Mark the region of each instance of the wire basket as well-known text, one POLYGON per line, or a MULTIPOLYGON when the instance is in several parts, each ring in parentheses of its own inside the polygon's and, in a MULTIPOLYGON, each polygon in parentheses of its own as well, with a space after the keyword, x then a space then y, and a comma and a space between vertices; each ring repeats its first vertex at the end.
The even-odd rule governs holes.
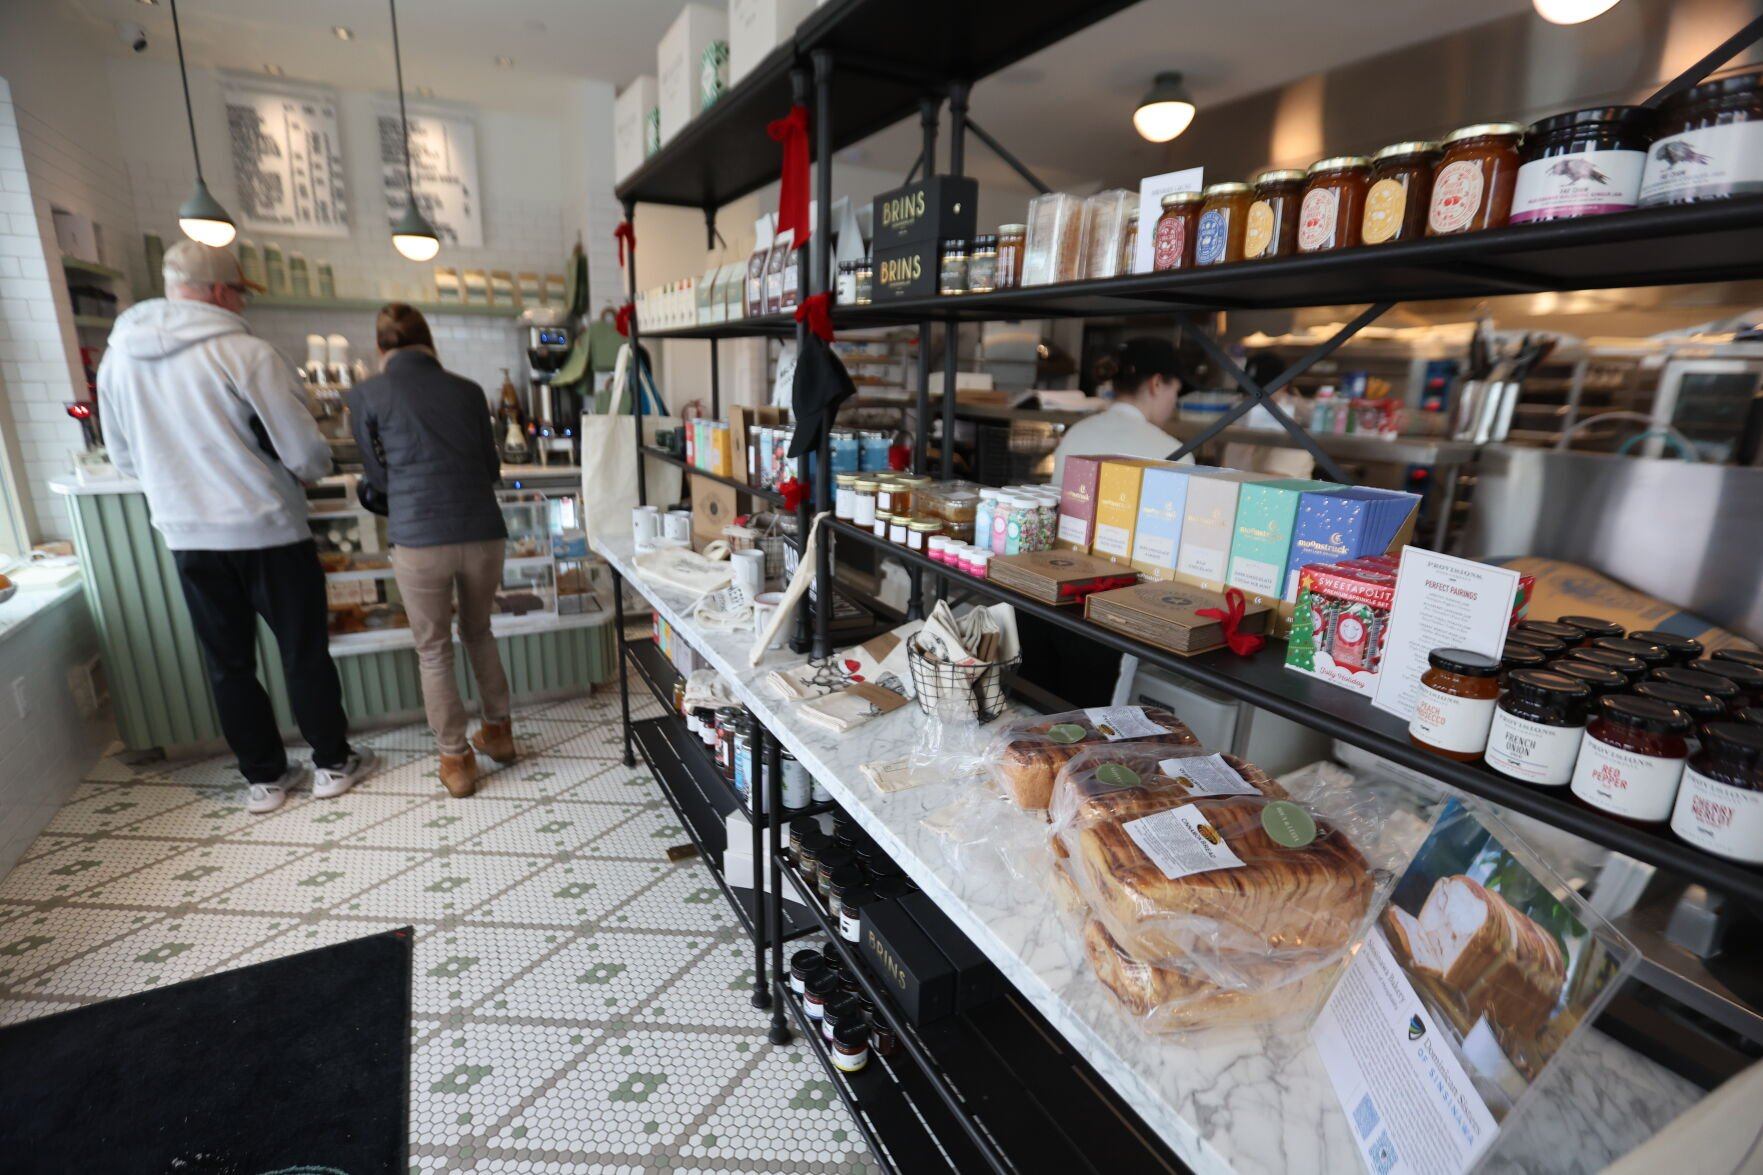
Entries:
POLYGON ((786 578, 794 573, 794 562, 786 556, 795 554, 795 546, 792 540, 797 528, 795 518, 784 513, 755 514, 749 521, 749 526, 759 532, 756 545, 765 552, 765 573, 768 579, 773 581, 786 578))
POLYGON ((908 645, 908 663, 918 707, 929 717, 949 722, 976 721, 983 724, 997 718, 1004 710, 1009 686, 1020 664, 1021 657, 986 663, 955 665, 928 657, 913 645, 908 645))

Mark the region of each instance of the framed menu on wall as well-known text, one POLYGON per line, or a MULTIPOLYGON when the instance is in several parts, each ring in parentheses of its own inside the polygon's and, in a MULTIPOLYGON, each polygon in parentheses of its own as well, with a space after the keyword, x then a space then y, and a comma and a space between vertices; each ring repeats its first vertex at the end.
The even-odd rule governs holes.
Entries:
POLYGON ((335 96, 327 91, 307 91, 228 82, 223 88, 237 197, 237 213, 245 230, 317 237, 348 237, 349 225, 345 177, 335 96))
MULTIPOLYGON (((414 187, 419 207, 444 244, 462 247, 482 247, 483 238, 474 123, 459 115, 411 111, 409 115, 409 135, 414 187)), ((395 225, 406 208, 404 139, 397 109, 389 105, 378 112, 382 185, 387 205, 388 224, 395 225)))

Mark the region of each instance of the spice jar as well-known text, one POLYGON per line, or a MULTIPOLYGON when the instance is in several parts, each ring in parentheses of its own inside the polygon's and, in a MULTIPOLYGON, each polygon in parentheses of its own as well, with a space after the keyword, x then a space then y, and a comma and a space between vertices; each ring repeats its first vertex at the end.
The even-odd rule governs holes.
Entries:
POLYGON ((890 1057, 897 1053, 900 1047, 898 1038, 891 1026, 880 1020, 871 1018, 871 1049, 877 1056, 890 1057))
POLYGON ((819 971, 806 976, 804 988, 803 1010, 810 1019, 819 1020, 823 1018, 827 1001, 837 995, 839 988, 838 976, 831 970, 824 967, 819 971))
POLYGON ((1115 273, 1120 276, 1130 275, 1135 271, 1138 235, 1139 212, 1136 206, 1127 210, 1124 218, 1120 253, 1117 261, 1115 273))
POLYGON ((1615 695, 1602 698, 1588 726, 1571 782, 1573 794, 1589 807, 1634 824, 1657 824, 1665 822, 1671 814, 1688 752, 1685 736, 1692 730, 1690 716, 1664 701, 1629 695, 1615 695))
POLYGON ((958 295, 967 293, 968 267, 968 242, 961 237, 943 241, 941 245, 939 269, 939 293, 945 295, 958 295))
POLYGON ((997 288, 998 268, 998 236, 986 234, 975 237, 968 259, 966 291, 975 294, 991 292, 997 288))
POLYGON ((873 293, 873 262, 867 258, 856 263, 855 280, 856 297, 855 305, 871 305, 873 293))
POLYGON ((1198 224, 1206 198, 1199 191, 1182 191, 1166 194, 1160 202, 1161 210, 1153 235, 1153 270, 1159 272, 1189 268, 1195 264, 1195 246, 1198 224))
POLYGON ((1614 622, 1600 617, 1581 615, 1558 616, 1557 623, 1576 629, 1581 635, 1578 644, 1585 645, 1599 637, 1614 637, 1619 638, 1625 635, 1623 628, 1614 622))
POLYGON ((1660 630, 1640 630, 1628 634, 1627 639, 1641 641, 1659 646, 1665 650, 1670 665, 1685 666, 1702 658, 1705 649, 1701 642, 1689 637, 1660 630))
POLYGON ((1472 762, 1483 755, 1500 690, 1497 681, 1499 660, 1469 649, 1434 649, 1428 656, 1429 668, 1420 678, 1420 689, 1409 728, 1410 741, 1422 749, 1457 761, 1472 762))
POLYGON ((1658 124, 1642 177, 1639 199, 1641 207, 1722 199, 1763 190, 1763 71, 1755 71, 1702 83, 1666 103, 1660 111, 1658 124))
POLYGON ((790 959, 789 982, 790 990, 798 995, 805 995, 807 981, 824 969, 820 953, 812 949, 805 949, 794 952, 790 959))
POLYGON ((1509 223, 1578 218, 1628 210, 1637 206, 1653 123, 1653 111, 1637 106, 1601 106, 1555 115, 1532 124, 1525 134, 1509 223))
POLYGON ((1508 221, 1519 163, 1518 147, 1524 128, 1516 123, 1489 123, 1467 126, 1453 132, 1442 141, 1443 154, 1434 175, 1427 225, 1429 237, 1501 227, 1508 221))
POLYGON ((1763 727, 1734 723, 1716 723, 1704 728, 1702 746, 1687 763, 1671 818, 1671 829, 1685 842, 1720 856, 1749 864, 1763 864, 1763 727))
POLYGON ((926 551, 929 539, 940 532, 942 525, 939 520, 930 518, 915 518, 908 524, 907 543, 908 549, 921 552, 926 551))
POLYGON ((1588 648, 1620 653, 1636 658, 1651 668, 1661 667, 1669 663, 1671 659, 1670 655, 1664 647, 1648 641, 1638 640, 1631 636, 1627 638, 1596 638, 1589 644, 1588 648))
POLYGON ((1000 226, 998 236, 997 288, 1003 289, 1020 287, 1027 228, 1025 224, 1006 224, 1000 226))
POLYGON ((840 936, 847 942, 856 943, 860 940, 862 909, 876 898, 874 890, 867 886, 860 886, 846 891, 842 897, 838 923, 840 936))
POLYGON ((1515 780, 1539 786, 1560 787, 1570 782, 1593 698, 1590 686, 1570 676, 1546 670, 1524 669, 1512 671, 1492 719, 1484 758, 1488 767, 1515 780))
POLYGON ((1432 141, 1407 141, 1386 146, 1373 156, 1370 187, 1367 192, 1361 226, 1361 241, 1365 244, 1391 243, 1417 239, 1424 236, 1432 188, 1432 179, 1438 144, 1432 141))
POLYGON ((1568 658, 1585 661, 1622 673, 1630 684, 1644 680, 1650 667, 1638 658, 1624 653, 1589 646, 1571 650, 1568 654, 1568 658))
POLYGON ((1678 685, 1711 695, 1721 701, 1722 705, 1729 709, 1741 701, 1741 692, 1734 681, 1703 668, 1707 662, 1698 662, 1696 666, 1688 667, 1670 666, 1649 671, 1648 680, 1678 685))
POLYGON ((1299 214, 1297 248, 1300 253, 1324 252, 1359 245, 1366 196, 1370 183, 1371 161, 1363 156, 1341 156, 1320 160, 1309 169, 1299 214))
POLYGON ((852 515, 850 520, 854 525, 862 527, 873 527, 877 508, 878 484, 873 480, 859 478, 852 481, 852 515))
POLYGON ((903 546, 907 545, 908 528, 911 520, 910 516, 905 514, 894 514, 889 516, 889 523, 886 537, 891 542, 897 545, 903 546))
POLYGON ((869 1057, 870 1027, 861 1021, 841 1024, 834 1034, 831 1055, 833 1066, 842 1072, 854 1073, 862 1070, 868 1065, 869 1057))
POLYGON ((1299 210, 1307 173, 1301 170, 1269 170, 1256 178, 1245 231, 1244 254, 1247 259, 1271 258, 1291 255, 1297 251, 1299 210))
POLYGON ((844 521, 851 522, 855 520, 857 475, 849 473, 835 474, 835 518, 844 521))
POLYGON ((1630 684, 1625 675, 1611 668, 1576 658, 1569 657, 1558 661, 1548 666, 1552 671, 1571 677, 1587 685, 1592 692, 1593 701, 1607 695, 1626 692, 1630 684))
MULTIPOLYGON (((839 993, 826 998, 821 1025, 822 1039, 831 1042, 834 1032, 841 1026, 848 1024, 864 1024, 863 1015, 859 998, 848 989, 841 987, 839 993)), ((847 977, 841 975, 841 983, 847 977)))
POLYGON ((1506 640, 1508 648, 1517 645, 1533 648, 1549 656, 1563 656, 1570 648, 1565 642, 1542 633, 1529 631, 1519 628, 1508 633, 1506 640))
POLYGON ((1194 263, 1200 267, 1242 260, 1248 209, 1252 199, 1252 192, 1248 185, 1240 182, 1226 182, 1209 185, 1205 190, 1205 196, 1194 239, 1194 263))

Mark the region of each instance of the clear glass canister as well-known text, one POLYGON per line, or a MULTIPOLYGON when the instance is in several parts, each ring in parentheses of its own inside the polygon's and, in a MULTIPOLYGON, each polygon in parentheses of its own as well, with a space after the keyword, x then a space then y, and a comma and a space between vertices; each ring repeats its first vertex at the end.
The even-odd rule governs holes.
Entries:
POLYGON ((878 487, 876 481, 864 479, 853 479, 853 497, 851 521, 858 526, 873 526, 876 517, 878 487))

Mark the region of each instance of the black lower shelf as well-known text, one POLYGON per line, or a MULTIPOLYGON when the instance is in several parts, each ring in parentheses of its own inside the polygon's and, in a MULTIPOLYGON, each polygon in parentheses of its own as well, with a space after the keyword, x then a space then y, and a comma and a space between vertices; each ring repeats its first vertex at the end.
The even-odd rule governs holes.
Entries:
POLYGON ((729 487, 752 496, 774 506, 783 506, 783 496, 775 491, 751 486, 742 479, 711 473, 688 462, 682 457, 667 450, 645 444, 642 451, 645 456, 676 466, 691 476, 700 477, 729 487))

